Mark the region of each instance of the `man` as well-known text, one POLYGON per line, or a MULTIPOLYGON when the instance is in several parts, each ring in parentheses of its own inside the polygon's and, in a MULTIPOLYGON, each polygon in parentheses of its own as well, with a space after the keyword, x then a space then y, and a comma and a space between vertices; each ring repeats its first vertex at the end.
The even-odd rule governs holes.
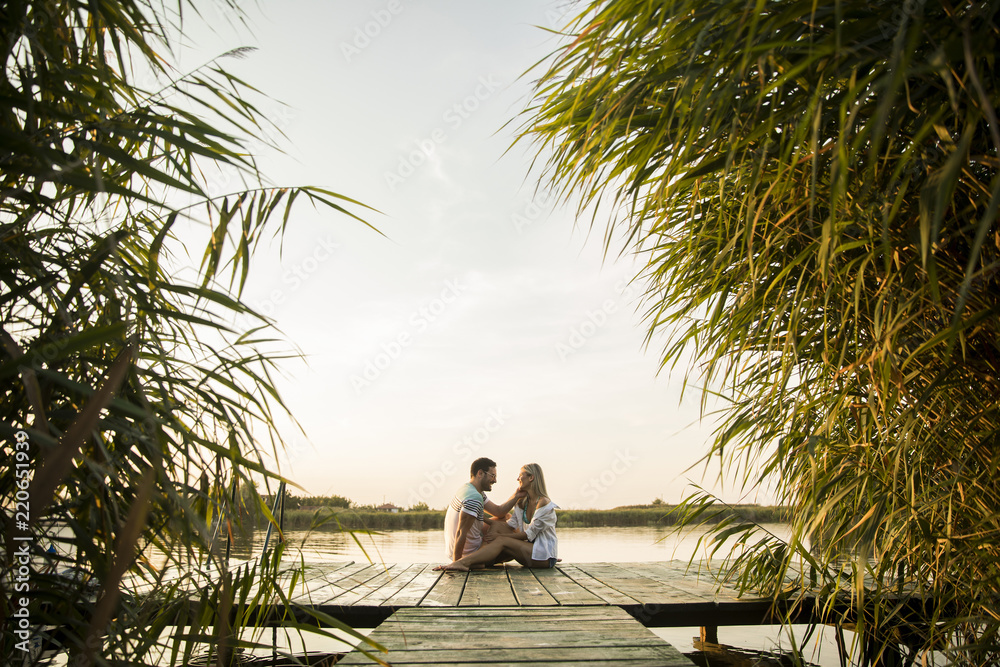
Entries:
MULTIPOLYGON (((489 458, 481 457, 472 462, 470 473, 470 481, 459 488, 449 505, 446 514, 444 527, 447 556, 452 561, 458 560, 467 554, 477 550, 482 544, 484 534, 494 522, 484 516, 484 511, 494 517, 503 518, 513 507, 519 495, 517 491, 502 505, 497 505, 486 498, 485 492, 490 491, 497 478, 496 463, 489 458)), ((508 528, 503 521, 496 521, 497 529, 508 528)))

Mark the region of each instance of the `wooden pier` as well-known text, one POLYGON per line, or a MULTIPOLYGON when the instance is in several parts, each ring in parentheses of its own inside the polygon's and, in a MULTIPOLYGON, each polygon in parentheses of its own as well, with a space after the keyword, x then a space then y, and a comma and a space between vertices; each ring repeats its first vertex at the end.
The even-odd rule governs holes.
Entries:
MULTIPOLYGON (((439 666, 507 665, 521 667, 567 667, 571 665, 630 667, 693 667, 693 663, 675 648, 656 636, 621 609, 613 606, 579 606, 560 608, 548 606, 527 607, 412 607, 398 611, 376 629, 370 638, 385 647, 387 653, 378 656, 395 667, 408 665, 439 666)), ((372 665, 372 658, 356 650, 346 655, 337 665, 372 665)))
POLYGON ((689 568, 686 561, 634 563, 564 563, 547 570, 526 569, 516 564, 465 573, 434 571, 431 564, 340 563, 309 566, 305 580, 294 593, 292 603, 315 608, 354 627, 376 627, 396 611, 409 608, 533 607, 618 607, 647 627, 711 626, 774 623, 770 598, 739 598, 735 590, 718 587, 710 573, 689 568))
MULTIPOLYGON (((408 563, 327 562, 307 564, 283 575, 283 602, 255 602, 249 618, 256 626, 280 625, 290 612, 303 623, 376 629, 369 638, 390 650, 391 664, 458 665, 488 664, 533 665, 687 665, 686 659, 647 629, 651 627, 701 627, 701 636, 694 648, 717 651, 721 626, 827 622, 811 591, 801 590, 781 607, 771 597, 740 596, 736 590, 718 582, 712 562, 658 561, 623 563, 560 563, 554 569, 534 570, 512 564, 468 572, 434 572, 434 564, 408 563), (519 648, 534 647, 528 654, 495 650, 509 640, 519 648), (491 638, 482 645, 479 636, 484 634, 491 638)), ((926 601, 901 592, 896 603, 900 636, 924 625, 922 606, 926 601)), ((186 575, 180 589, 195 591, 218 577, 219 572, 210 567, 186 575)), ((851 593, 845 584, 839 606, 841 622, 853 623, 851 593)), ((138 575, 124 586, 132 596, 140 597, 154 585, 138 575)), ((344 664, 371 663, 371 658, 355 651, 344 664)), ((253 568, 256 560, 229 564, 231 571, 253 568)), ((245 591, 252 598, 257 586, 245 591)))
MULTIPOLYGON (((355 627, 376 627, 370 638, 387 648, 390 654, 379 657, 393 665, 470 665, 479 664, 540 665, 689 666, 693 663, 651 632, 648 627, 702 626, 702 637, 714 637, 718 626, 775 622, 770 598, 739 598, 735 590, 718 587, 710 572, 689 568, 686 561, 633 563, 565 563, 548 570, 527 569, 515 564, 464 573, 434 571, 431 564, 338 563, 307 567, 305 581, 293 592, 292 603, 319 611, 355 627)), ((372 664, 372 659, 356 649, 338 664, 372 664)))

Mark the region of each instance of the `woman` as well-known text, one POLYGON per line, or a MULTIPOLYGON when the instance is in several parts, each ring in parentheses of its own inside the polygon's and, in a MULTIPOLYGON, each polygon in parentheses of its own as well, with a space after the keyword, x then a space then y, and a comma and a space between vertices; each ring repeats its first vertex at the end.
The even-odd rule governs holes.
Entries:
POLYGON ((473 567, 490 564, 498 560, 514 559, 525 567, 538 568, 552 568, 557 561, 557 539, 555 531, 557 505, 548 498, 542 471, 538 464, 531 463, 522 467, 518 476, 518 492, 525 492, 526 496, 519 499, 508 522, 514 532, 498 536, 475 551, 448 565, 438 566, 434 570, 451 570, 466 571, 473 567))

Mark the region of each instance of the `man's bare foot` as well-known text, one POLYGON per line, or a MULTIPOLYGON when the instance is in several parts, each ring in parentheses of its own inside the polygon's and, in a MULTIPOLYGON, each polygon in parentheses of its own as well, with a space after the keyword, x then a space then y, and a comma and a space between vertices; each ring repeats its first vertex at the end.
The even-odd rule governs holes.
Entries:
POLYGON ((446 565, 437 566, 432 569, 435 571, 461 571, 465 572, 470 571, 468 567, 462 564, 457 561, 446 565))

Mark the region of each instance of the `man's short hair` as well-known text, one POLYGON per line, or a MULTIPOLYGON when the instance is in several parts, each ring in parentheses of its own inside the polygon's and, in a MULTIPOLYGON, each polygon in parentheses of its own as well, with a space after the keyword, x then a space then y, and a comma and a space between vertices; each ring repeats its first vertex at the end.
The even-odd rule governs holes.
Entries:
POLYGON ((488 473, 491 468, 495 468, 497 464, 492 460, 486 457, 481 457, 475 460, 474 460, 471 466, 470 476, 475 477, 478 471, 482 470, 484 473, 488 473))

